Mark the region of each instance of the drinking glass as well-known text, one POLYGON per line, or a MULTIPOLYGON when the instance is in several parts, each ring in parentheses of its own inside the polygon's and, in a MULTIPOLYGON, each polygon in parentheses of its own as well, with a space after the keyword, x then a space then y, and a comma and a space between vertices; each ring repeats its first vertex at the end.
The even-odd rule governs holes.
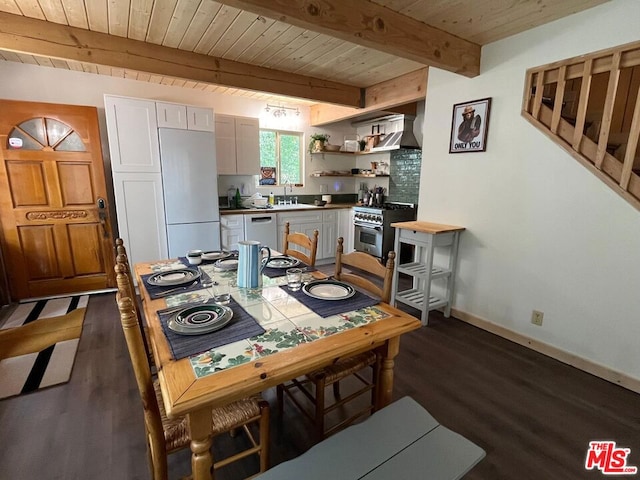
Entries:
POLYGON ((214 282, 212 276, 211 276, 200 266, 198 266, 198 270, 200 274, 200 278, 201 286, 204 288, 208 288, 212 286, 213 286, 214 282))
POLYGON ((299 268, 291 268, 286 270, 287 281, 288 283, 288 288, 292 291, 297 291, 301 289, 302 283, 302 270, 299 268))
POLYGON ((217 284, 213 285, 213 296, 214 302, 221 305, 226 305, 230 303, 230 288, 228 280, 220 280, 217 284))

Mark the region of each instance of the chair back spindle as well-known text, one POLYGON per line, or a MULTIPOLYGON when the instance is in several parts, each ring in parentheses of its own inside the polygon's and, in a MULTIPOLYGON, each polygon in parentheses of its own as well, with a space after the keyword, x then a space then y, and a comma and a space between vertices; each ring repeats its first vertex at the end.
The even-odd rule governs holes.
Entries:
POLYGON ((319 233, 317 229, 313 231, 312 238, 303 233, 297 232, 290 233, 290 225, 288 221, 285 225, 284 241, 283 246, 283 254, 299 259, 306 264, 311 267, 315 266, 317 251, 318 237, 319 233), (299 246, 309 253, 308 254, 291 247, 294 246, 299 246))
POLYGON ((390 302, 393 273, 395 262, 395 252, 389 252, 386 265, 383 265, 376 257, 364 252, 353 252, 346 254, 343 253, 343 238, 339 236, 337 244, 335 268, 335 279, 351 283, 375 295, 380 298, 382 302, 386 303, 390 302), (344 265, 366 272, 367 275, 372 275, 382 280, 382 287, 367 278, 353 273, 343 272, 344 265))

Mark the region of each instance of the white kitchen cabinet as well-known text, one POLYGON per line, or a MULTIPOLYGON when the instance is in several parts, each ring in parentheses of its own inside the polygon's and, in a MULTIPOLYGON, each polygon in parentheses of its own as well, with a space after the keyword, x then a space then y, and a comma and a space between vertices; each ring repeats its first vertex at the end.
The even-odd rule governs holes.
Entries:
POLYGON ((187 125, 186 106, 178 104, 156 102, 157 116, 157 123, 158 127, 165 128, 187 129, 187 125))
POLYGON ((214 115, 212 109, 204 107, 199 107, 170 103, 156 102, 157 118, 158 127, 165 128, 186 129, 200 131, 214 131, 214 115))
POLYGON ((318 258, 323 259, 334 258, 337 246, 338 230, 338 210, 329 210, 323 212, 323 220, 321 234, 321 244, 322 250, 318 257, 318 258))
POLYGON ((119 235, 124 241, 130 263, 146 262, 168 257, 161 173, 138 173, 132 172, 122 173, 114 172, 113 177, 115 200, 116 204, 119 235))
POLYGON ((130 264, 168 257, 163 190, 161 174, 156 105, 153 101, 105 95, 105 110, 112 171, 118 231, 127 249, 130 264))
POLYGON ((235 122, 236 132, 236 152, 237 174, 242 175, 257 175, 260 170, 259 118, 255 118, 237 117, 235 122))
POLYGON ((344 238, 343 247, 344 254, 354 251, 354 212, 352 208, 338 209, 338 236, 344 238))
POLYGON ((316 260, 329 260, 334 258, 338 235, 338 210, 309 209, 309 210, 290 212, 278 212, 278 248, 282 250, 284 241, 284 226, 287 221, 290 225, 290 232, 301 232, 312 238, 313 231, 317 229, 319 233, 316 260))
MULTIPOLYGON (((215 114, 215 128, 216 150, 217 167, 219 175, 225 175, 236 174, 237 169, 236 164, 236 151, 235 128, 235 117, 225 115, 215 114)), ((254 174, 258 173, 257 169, 254 174)))
POLYGON ((232 215, 221 215, 221 247, 225 250, 237 250, 239 241, 245 241, 244 220, 244 215, 238 214, 234 214, 232 215))
POLYGON ((216 149, 216 154, 218 161, 218 175, 259 175, 260 167, 259 118, 240 117, 216 114, 215 119, 216 149))
POLYGON ((284 233, 285 225, 288 221, 290 225, 290 232, 298 232, 303 233, 312 238, 313 236, 313 231, 317 229, 319 232, 316 260, 320 259, 322 254, 322 219, 322 211, 310 209, 310 210, 291 212, 278 212, 277 216, 278 232, 278 249, 282 251, 284 243, 284 233))
POLYGON ((213 109, 203 107, 187 106, 187 129, 191 130, 215 132, 215 123, 213 109))
POLYGON ((152 101, 130 98, 105 95, 105 111, 112 172, 160 173, 161 169, 156 116, 156 103, 152 101))

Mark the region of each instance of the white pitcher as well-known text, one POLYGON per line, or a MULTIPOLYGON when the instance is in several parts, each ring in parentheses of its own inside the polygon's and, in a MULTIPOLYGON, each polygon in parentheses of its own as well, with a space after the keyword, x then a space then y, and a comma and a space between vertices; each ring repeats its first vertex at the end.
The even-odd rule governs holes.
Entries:
POLYGON ((237 284, 238 288, 258 288, 262 283, 262 272, 265 266, 269 261, 271 257, 271 252, 269 247, 261 246, 260 242, 251 240, 237 242, 239 255, 238 257, 237 284), (262 249, 267 251, 266 257, 261 255, 262 249))

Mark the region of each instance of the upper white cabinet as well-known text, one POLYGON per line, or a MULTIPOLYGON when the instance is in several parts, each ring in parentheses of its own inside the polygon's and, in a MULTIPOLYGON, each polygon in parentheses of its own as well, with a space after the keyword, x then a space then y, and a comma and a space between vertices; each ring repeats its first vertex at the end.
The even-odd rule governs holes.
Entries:
POLYGON ((138 99, 111 96, 105 95, 105 110, 112 171, 116 172, 161 173, 156 114, 156 102, 138 99))
POLYGON ((215 123, 213 110, 209 108, 199 107, 187 106, 187 128, 190 130, 205 131, 214 132, 215 123))
POLYGON ((157 123, 159 127, 214 132, 214 120, 213 109, 202 107, 187 106, 178 104, 156 102, 157 114, 157 123))
POLYGON ((260 168, 259 123, 259 118, 240 117, 225 115, 215 115, 216 155, 218 162, 218 174, 225 175, 258 175, 260 168))

